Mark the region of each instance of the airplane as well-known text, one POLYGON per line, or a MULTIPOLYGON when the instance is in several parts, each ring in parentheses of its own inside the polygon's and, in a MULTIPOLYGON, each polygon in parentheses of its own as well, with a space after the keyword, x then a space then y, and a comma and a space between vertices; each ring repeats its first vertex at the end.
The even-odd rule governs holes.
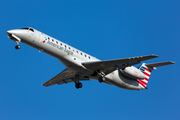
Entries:
POLYGON ((48 35, 45 34, 31 27, 27 27, 19 29, 15 29, 7 31, 8 37, 17 43, 14 49, 20 49, 19 43, 21 42, 48 54, 56 58, 66 66, 67 68, 54 77, 43 84, 42 85, 47 87, 52 85, 59 84, 57 85, 66 84, 74 81, 76 89, 82 88, 82 84, 80 81, 88 80, 92 79, 97 80, 101 83, 108 83, 106 84, 117 86, 117 87, 129 90, 142 90, 147 89, 147 85, 152 71, 156 69, 156 67, 173 64, 176 64, 170 60, 169 62, 151 63, 149 64, 143 63, 137 68, 132 65, 140 64, 140 62, 159 57, 156 55, 151 55, 135 57, 125 58, 121 59, 107 60, 102 61, 92 56, 73 47, 48 35))

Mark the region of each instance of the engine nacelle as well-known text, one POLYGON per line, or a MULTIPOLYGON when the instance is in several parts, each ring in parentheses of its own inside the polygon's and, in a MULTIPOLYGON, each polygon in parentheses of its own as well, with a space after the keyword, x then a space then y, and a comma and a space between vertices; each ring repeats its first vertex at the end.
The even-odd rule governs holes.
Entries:
POLYGON ((121 69, 121 72, 125 75, 131 78, 136 79, 144 79, 145 77, 145 76, 140 70, 133 66, 129 67, 124 68, 126 69, 121 69))

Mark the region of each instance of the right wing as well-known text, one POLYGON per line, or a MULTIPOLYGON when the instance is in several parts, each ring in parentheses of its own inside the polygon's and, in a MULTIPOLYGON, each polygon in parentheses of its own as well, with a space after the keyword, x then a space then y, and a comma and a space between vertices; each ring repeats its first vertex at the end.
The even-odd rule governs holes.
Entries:
POLYGON ((60 84, 58 85, 62 84, 66 84, 70 82, 74 82, 72 81, 74 80, 70 79, 74 77, 76 73, 70 69, 66 68, 66 69, 51 79, 43 84, 42 85, 47 87, 55 84, 60 84))
POLYGON ((101 61, 85 62, 81 64, 83 65, 87 68, 93 71, 102 70, 104 70, 102 71, 106 74, 108 74, 114 71, 115 69, 116 71, 117 66, 120 70, 121 69, 125 67, 137 64, 141 62, 142 61, 158 57, 157 55, 150 55, 146 56, 142 56, 138 57, 127 58, 119 59, 111 60, 101 61))

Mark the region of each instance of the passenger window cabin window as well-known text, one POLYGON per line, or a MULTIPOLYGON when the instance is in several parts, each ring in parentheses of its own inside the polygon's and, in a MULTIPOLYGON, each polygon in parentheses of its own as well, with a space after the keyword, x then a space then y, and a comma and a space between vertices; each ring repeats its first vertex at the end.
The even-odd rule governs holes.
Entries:
POLYGON ((66 48, 66 45, 65 46, 66 48))
POLYGON ((58 41, 55 42, 58 44, 58 41))
POLYGON ((85 56, 86 58, 86 55, 85 56))
POLYGON ((78 54, 78 51, 77 52, 78 54))
POLYGON ((50 39, 48 36, 48 41, 50 39))
POLYGON ((89 58, 90 60, 90 55, 89 58))
POLYGON ((81 54, 82 56, 82 53, 81 54))
POLYGON ((70 50, 70 47, 69 48, 70 50))
POLYGON ((60 45, 62 46, 62 42, 60 45))
POLYGON ((53 38, 52 41, 54 42, 53 38))

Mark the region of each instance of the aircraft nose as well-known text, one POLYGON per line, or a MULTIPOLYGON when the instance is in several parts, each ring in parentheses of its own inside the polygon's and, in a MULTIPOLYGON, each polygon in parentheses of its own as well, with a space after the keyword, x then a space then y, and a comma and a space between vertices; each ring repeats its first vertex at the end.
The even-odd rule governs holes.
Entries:
POLYGON ((8 29, 7 34, 13 34, 13 30, 9 30, 8 29))
POLYGON ((15 34, 21 32, 18 30, 9 30, 8 29, 7 34, 15 34))

